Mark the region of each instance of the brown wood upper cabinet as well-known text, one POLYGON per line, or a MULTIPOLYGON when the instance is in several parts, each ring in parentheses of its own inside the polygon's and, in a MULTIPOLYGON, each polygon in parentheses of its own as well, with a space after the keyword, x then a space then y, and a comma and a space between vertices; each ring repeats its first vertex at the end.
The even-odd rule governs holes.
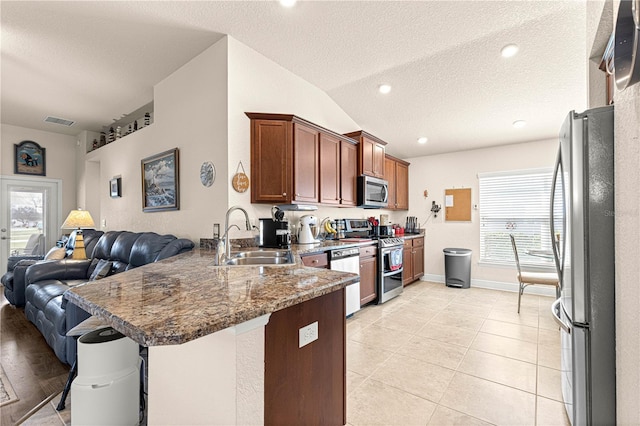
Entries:
POLYGON ((297 202, 352 206, 356 205, 356 184, 357 168, 356 141, 295 116, 284 114, 245 113, 251 120, 251 203, 293 203, 297 202))
POLYGON ((408 210, 409 206, 408 197, 408 170, 410 163, 400 159, 387 155, 385 157, 385 170, 384 179, 388 181, 389 196, 388 199, 388 209, 397 210, 408 210))
POLYGON ((355 139, 359 142, 359 154, 358 171, 359 175, 366 175, 383 178, 384 176, 385 147, 387 143, 370 134, 362 130, 354 132, 348 133, 345 136, 355 139))

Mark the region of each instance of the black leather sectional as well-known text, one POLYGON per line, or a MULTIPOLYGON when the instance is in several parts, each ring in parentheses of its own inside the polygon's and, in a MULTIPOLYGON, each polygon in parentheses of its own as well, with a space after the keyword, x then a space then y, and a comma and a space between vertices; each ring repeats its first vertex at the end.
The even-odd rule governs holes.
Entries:
POLYGON ((161 235, 151 232, 136 233, 125 231, 109 231, 100 236, 91 250, 85 234, 85 245, 88 249, 86 254, 91 257, 86 260, 76 260, 68 259, 38 262, 26 268, 25 281, 25 315, 37 327, 60 360, 71 365, 76 357, 76 338, 66 337, 66 332, 90 316, 89 314, 64 298, 65 291, 71 287, 89 281, 96 268, 108 262, 109 274, 118 273, 192 250, 194 246, 193 241, 178 238, 172 235, 161 235))

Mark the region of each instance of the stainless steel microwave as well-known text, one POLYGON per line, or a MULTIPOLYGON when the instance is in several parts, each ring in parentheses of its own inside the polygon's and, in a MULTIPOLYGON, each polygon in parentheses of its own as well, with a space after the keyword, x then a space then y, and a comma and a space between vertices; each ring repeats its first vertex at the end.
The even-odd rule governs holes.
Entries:
POLYGON ((363 175, 357 178, 357 202, 358 207, 369 208, 383 208, 388 206, 388 183, 386 180, 369 176, 363 175))

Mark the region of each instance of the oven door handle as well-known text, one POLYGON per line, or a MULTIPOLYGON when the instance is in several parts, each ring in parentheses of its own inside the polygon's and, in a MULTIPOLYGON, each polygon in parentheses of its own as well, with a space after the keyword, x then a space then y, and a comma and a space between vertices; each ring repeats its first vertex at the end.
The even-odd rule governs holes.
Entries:
POLYGON ((403 268, 398 269, 393 271, 383 271, 382 276, 385 277, 391 276, 403 272, 403 268))

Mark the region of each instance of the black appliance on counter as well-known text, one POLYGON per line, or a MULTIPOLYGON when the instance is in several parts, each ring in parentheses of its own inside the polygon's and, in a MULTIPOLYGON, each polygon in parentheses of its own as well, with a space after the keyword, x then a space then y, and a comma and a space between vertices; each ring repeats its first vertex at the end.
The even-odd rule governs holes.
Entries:
POLYGON ((289 229, 289 225, 287 221, 275 221, 271 218, 259 218, 259 241, 258 245, 261 247, 270 248, 289 248, 291 244, 291 234, 289 229))

